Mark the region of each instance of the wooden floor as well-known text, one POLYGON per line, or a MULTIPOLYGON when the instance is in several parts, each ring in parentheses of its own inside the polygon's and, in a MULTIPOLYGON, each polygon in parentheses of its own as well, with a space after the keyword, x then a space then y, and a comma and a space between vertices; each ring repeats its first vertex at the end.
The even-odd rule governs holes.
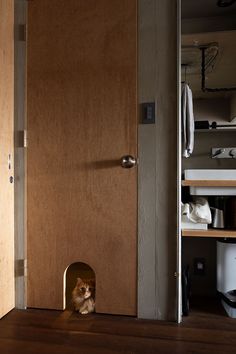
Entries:
POLYGON ((185 317, 183 322, 179 325, 165 322, 138 320, 134 318, 117 316, 99 315, 98 314, 81 316, 68 311, 63 312, 42 310, 14 310, 0 321, 0 354, 6 354, 55 354, 88 354, 98 353, 107 354, 121 353, 128 354, 141 353, 148 354, 157 353, 205 354, 212 353, 217 354, 236 353, 236 320, 226 317, 223 311, 219 310, 217 315, 211 312, 210 307, 203 309, 192 310, 190 317, 185 317))

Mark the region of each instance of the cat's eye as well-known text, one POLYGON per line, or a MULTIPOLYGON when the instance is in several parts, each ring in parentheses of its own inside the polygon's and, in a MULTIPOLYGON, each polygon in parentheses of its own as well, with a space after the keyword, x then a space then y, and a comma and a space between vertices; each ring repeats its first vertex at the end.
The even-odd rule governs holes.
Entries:
POLYGON ((83 291, 84 292, 86 290, 85 287, 83 287, 79 289, 81 290, 79 291, 83 291))

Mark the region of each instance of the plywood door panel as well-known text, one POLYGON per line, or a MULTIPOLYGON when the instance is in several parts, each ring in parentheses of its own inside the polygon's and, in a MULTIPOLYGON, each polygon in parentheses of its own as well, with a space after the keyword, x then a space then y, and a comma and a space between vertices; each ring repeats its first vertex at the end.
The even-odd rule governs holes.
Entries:
POLYGON ((14 0, 0 0, 0 318, 10 311, 14 306, 14 216, 14 188, 10 181, 10 176, 14 174, 13 147, 13 130, 14 108, 14 61, 13 63, 14 53, 13 33, 14 25, 14 0))
POLYGON ((33 0, 28 6, 27 108, 28 114, 27 188, 28 238, 28 307, 63 309, 63 273, 67 266, 76 261, 85 262, 93 268, 96 274, 96 312, 136 315, 136 254, 137 214, 137 168, 125 169, 120 166, 120 158, 125 154, 137 155, 137 99, 136 95, 137 79, 137 7, 136 0, 33 0))

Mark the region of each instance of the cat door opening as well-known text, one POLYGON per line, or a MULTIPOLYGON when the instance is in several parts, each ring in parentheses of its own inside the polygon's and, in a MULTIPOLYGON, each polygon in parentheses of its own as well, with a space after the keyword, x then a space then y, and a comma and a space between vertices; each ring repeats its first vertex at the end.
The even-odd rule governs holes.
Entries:
POLYGON ((63 308, 69 310, 74 310, 74 307, 72 299, 72 292, 75 287, 77 283, 77 279, 79 278, 85 281, 88 280, 94 280, 94 283, 96 283, 95 273, 93 269, 87 264, 82 262, 77 262, 68 266, 64 273, 64 293, 63 304, 63 308))

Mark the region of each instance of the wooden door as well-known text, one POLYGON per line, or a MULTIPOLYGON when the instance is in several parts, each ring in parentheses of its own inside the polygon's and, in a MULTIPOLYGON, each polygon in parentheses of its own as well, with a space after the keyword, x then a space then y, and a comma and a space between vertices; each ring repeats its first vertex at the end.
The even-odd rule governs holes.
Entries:
POLYGON ((0 0, 0 318, 2 317, 13 308, 15 303, 14 284, 14 188, 13 181, 9 178, 14 175, 14 169, 13 152, 14 154, 13 137, 14 107, 14 44, 13 40, 14 36, 14 0, 0 0))
POLYGON ((74 262, 83 262, 92 267, 96 275, 96 311, 103 313, 136 315, 136 274, 137 200, 137 168, 126 169, 121 167, 120 160, 123 155, 137 155, 137 7, 136 0, 35 0, 28 3, 27 109, 28 115, 27 183, 28 243, 28 307, 63 309, 63 275, 66 268, 74 262))

